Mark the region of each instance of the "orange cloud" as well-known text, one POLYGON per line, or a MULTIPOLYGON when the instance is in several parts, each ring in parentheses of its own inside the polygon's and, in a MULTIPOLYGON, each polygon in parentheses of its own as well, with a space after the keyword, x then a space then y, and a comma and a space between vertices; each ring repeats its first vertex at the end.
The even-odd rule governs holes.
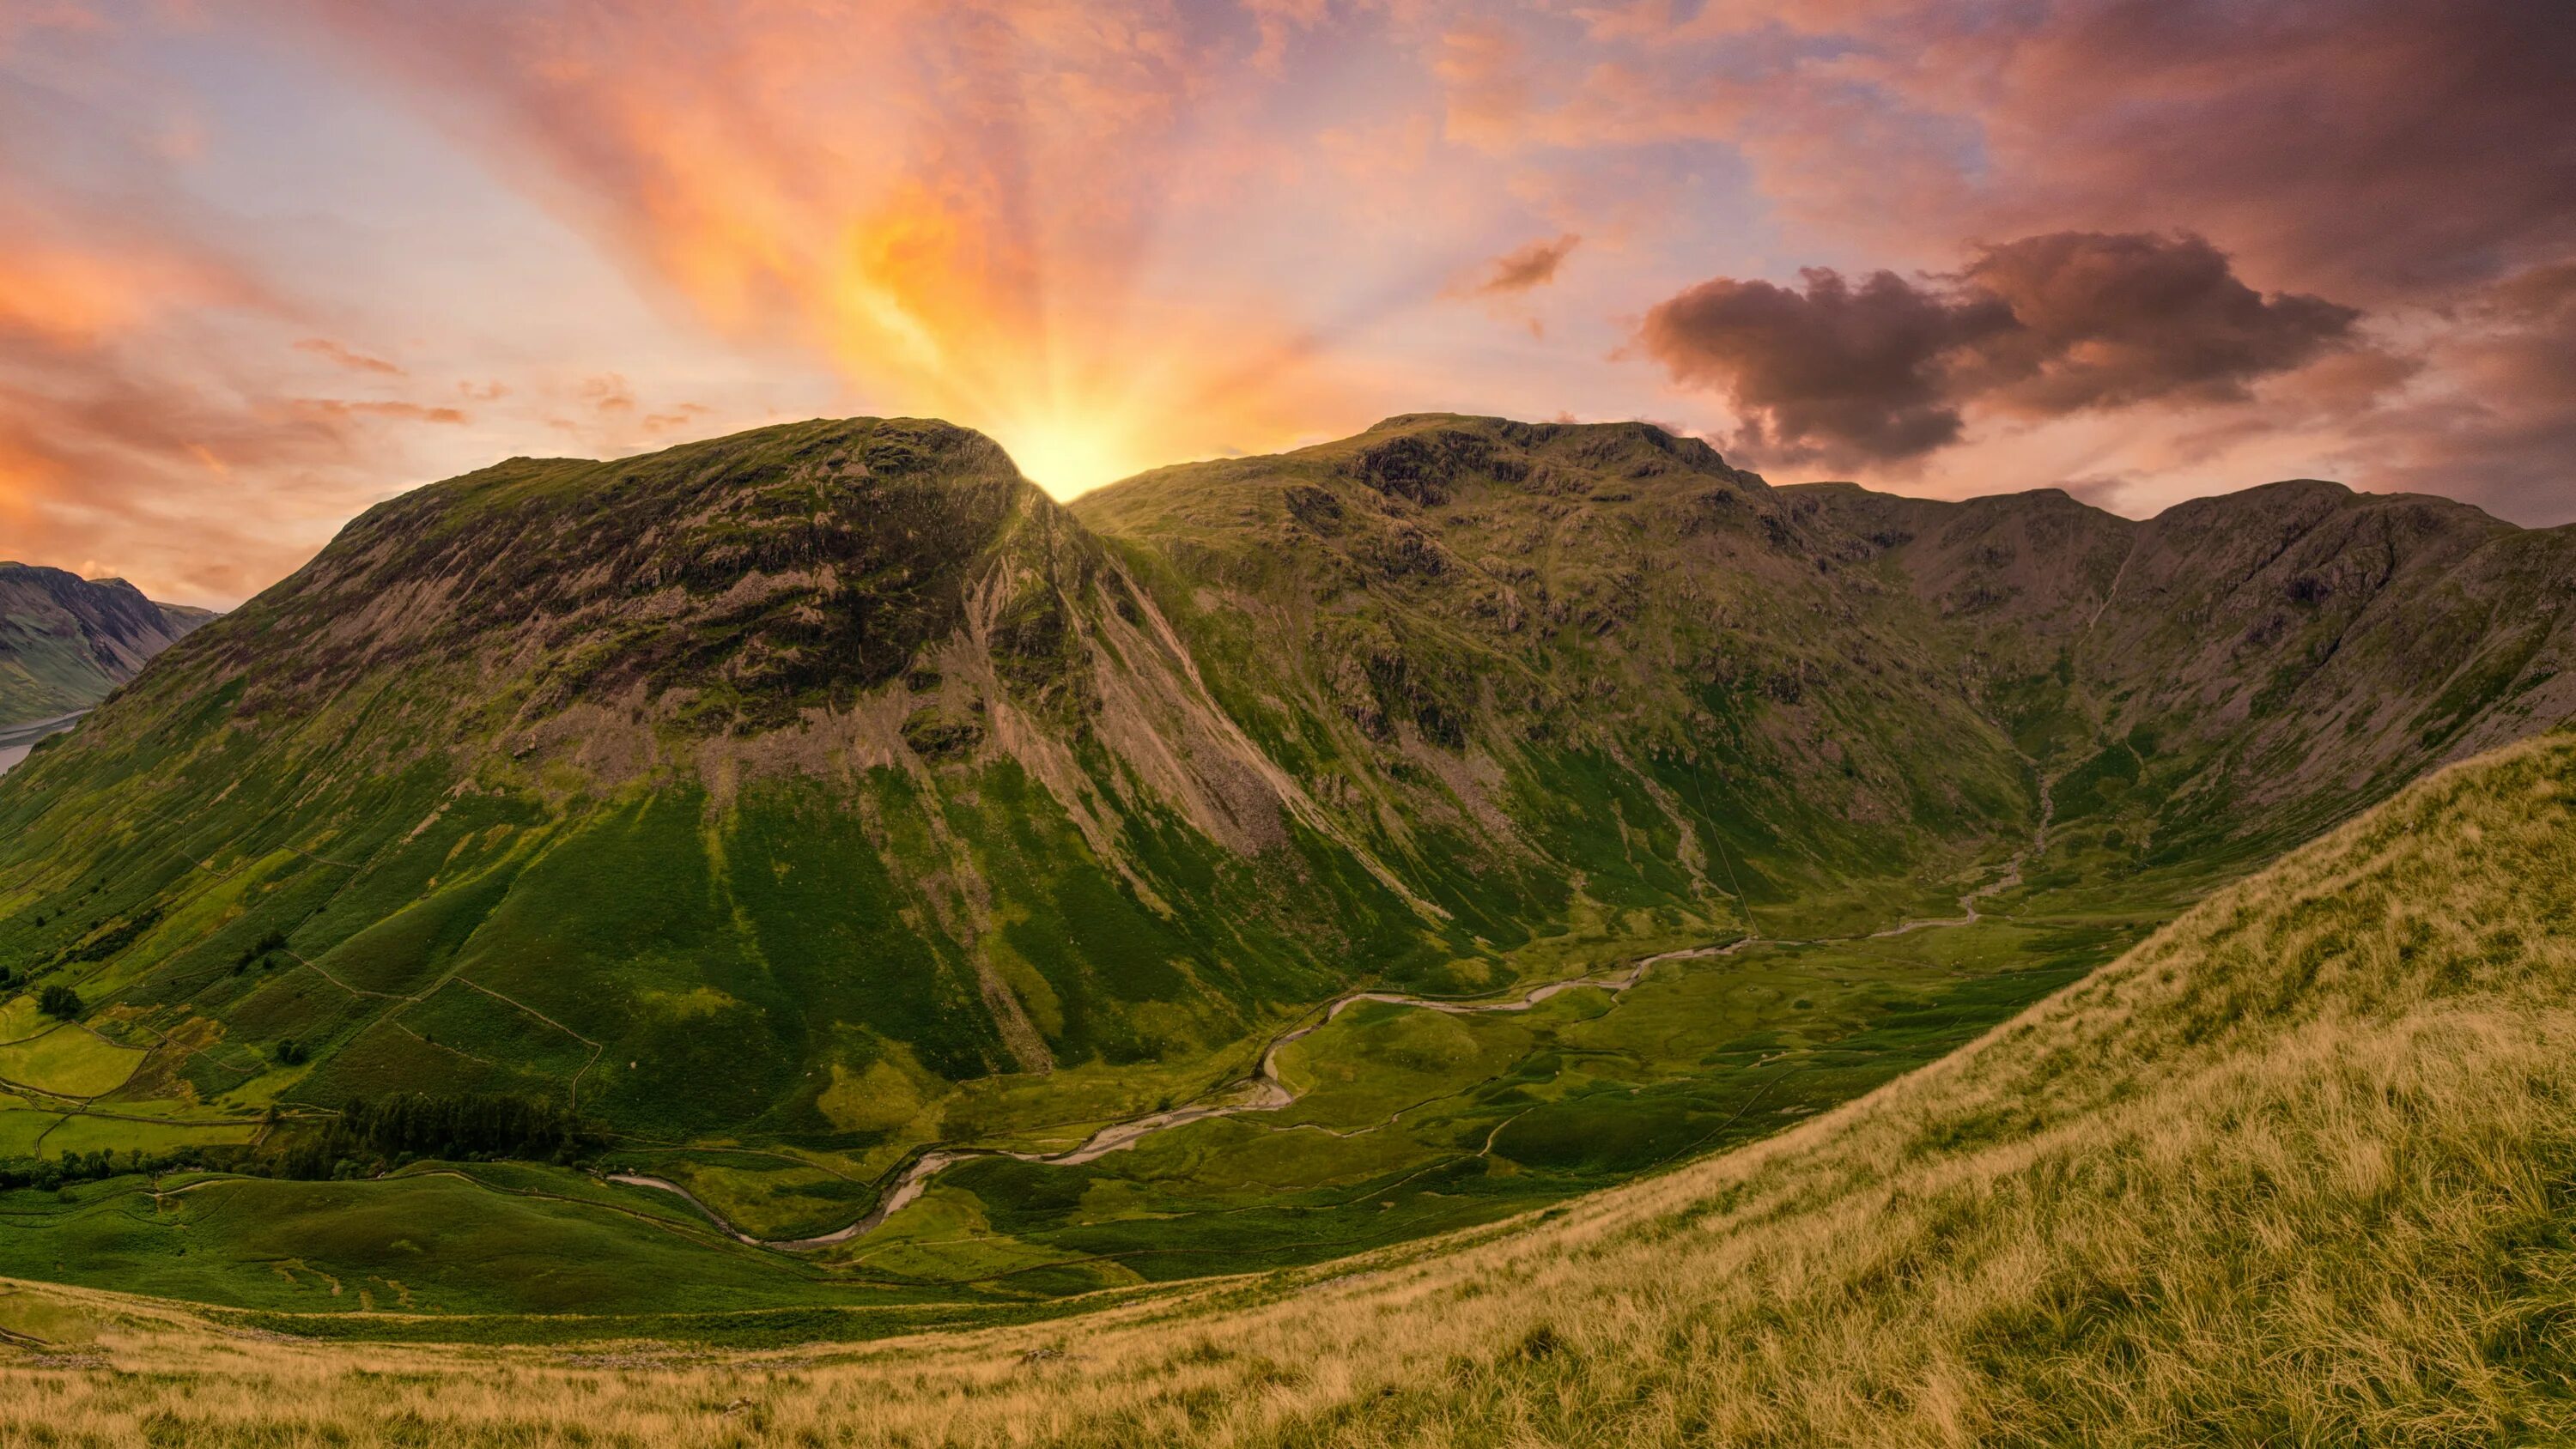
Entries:
POLYGON ((296 349, 323 357, 353 371, 396 377, 407 376, 406 369, 389 361, 357 352, 336 341, 319 337, 309 337, 294 343, 296 349))
MULTIPOLYGON (((34 178, 0 173, 0 216, 22 240, 0 254, 0 509, 14 554, 36 561, 98 560, 142 587, 181 602, 233 603, 297 564, 328 527, 371 496, 366 470, 384 459, 384 426, 465 423, 461 410, 394 399, 341 400, 298 397, 278 370, 303 311, 234 259, 189 240, 144 207, 105 216, 40 188, 34 178)), ((299 349, 339 360, 372 361, 333 342, 299 349)))
POLYGON ((1194 186, 1235 184, 1224 168, 1267 145, 1235 124, 1236 88, 1324 16, 1314 3, 1266 3, 1246 26, 1212 27, 1180 4, 1095 5, 1078 0, 769 7, 722 25, 623 7, 506 6, 486 0, 419 13, 334 4, 341 32, 422 90, 537 192, 742 343, 792 343, 830 359, 872 411, 933 413, 994 432, 1037 479, 1066 493, 1181 457, 1284 443, 1367 410, 1338 395, 1329 359, 1297 345, 1308 324, 1255 291, 1140 287, 1145 255, 1208 215, 1194 186), (1211 393, 1209 378, 1240 374, 1240 386, 1211 393))
POLYGON ((89 251, 73 245, 24 239, 0 251, 0 329, 31 333, 58 344, 77 345, 129 330, 157 315, 190 306, 256 305, 259 291, 245 279, 217 265, 149 250, 114 248, 89 251))
POLYGON ((349 400, 305 398, 292 400, 287 406, 292 411, 336 418, 373 418, 415 421, 443 424, 464 424, 469 417, 457 408, 388 400, 349 400))

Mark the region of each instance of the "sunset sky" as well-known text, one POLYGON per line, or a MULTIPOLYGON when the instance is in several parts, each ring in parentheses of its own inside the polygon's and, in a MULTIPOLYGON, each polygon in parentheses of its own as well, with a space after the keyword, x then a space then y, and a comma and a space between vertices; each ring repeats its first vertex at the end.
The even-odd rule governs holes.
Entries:
POLYGON ((514 454, 608 456, 808 415, 933 414, 989 431, 1059 497, 1156 464, 1339 437, 1397 411, 1652 420, 1697 433, 1778 483, 1831 477, 1946 497, 2057 485, 2124 514, 2293 475, 2455 495, 2527 525, 2576 520, 2576 18, 2564 0, 1965 0, 1226 1, 1222 3, 488 0, 0 0, 0 556, 129 578, 164 600, 228 606, 283 576, 370 502, 514 454))

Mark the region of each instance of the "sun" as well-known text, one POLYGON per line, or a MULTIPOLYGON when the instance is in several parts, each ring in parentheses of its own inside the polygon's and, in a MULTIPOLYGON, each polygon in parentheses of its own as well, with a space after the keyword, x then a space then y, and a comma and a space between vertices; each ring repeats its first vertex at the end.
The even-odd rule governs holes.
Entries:
POLYGON ((1153 461, 1141 455, 1134 431, 1109 418, 1056 416, 995 425, 994 434, 1025 476, 1059 500, 1066 500, 1149 468, 1153 461))

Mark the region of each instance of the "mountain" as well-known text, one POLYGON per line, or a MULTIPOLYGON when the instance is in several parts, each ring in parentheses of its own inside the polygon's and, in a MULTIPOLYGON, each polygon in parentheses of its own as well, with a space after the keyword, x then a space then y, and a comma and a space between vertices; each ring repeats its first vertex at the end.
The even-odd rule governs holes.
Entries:
POLYGON ((208 610, 152 602, 122 579, 86 580, 63 570, 0 561, 0 727, 48 719, 88 708, 135 675, 149 659, 216 616, 208 610))
POLYGON ((1892 497, 1838 484, 1783 490, 1893 561, 1913 593, 1968 649, 2029 673, 2006 689, 2016 736, 2033 752, 2069 762, 2057 802, 2061 828, 2126 829, 2144 858, 2177 860, 2245 838, 2284 847, 2421 772, 2429 760, 2459 759, 2576 714, 2569 627, 2576 596, 2576 532, 2519 529, 2460 502, 2422 495, 2362 495, 2330 482, 2298 480, 2185 503, 2140 522, 2089 508, 2055 490, 1953 503, 1892 497))
MULTIPOLYGON (((2568 716, 2576 531, 2521 531, 2457 504, 2287 483, 2128 522, 2052 492, 1947 504, 1766 482, 1661 429, 1425 415, 1297 453, 1166 468, 1059 506, 978 434, 918 419, 790 424, 616 462, 515 459, 372 508, 295 575, 169 650, 84 724, 0 780, 0 969, 79 993, 82 1032, 46 1026, 23 995, 0 1042, 0 1141, 127 1143, 290 1144, 362 1098, 503 1094, 551 1103, 597 1125, 628 1176, 683 1186, 733 1231, 808 1244, 834 1272, 893 1261, 838 1236, 933 1146, 953 1165, 894 1235, 915 1278, 1079 1292, 1145 1277, 1262 1267, 1502 1216, 1824 1110, 1942 1052, 2115 953, 2198 896, 2448 761, 2568 716), (1623 962, 1735 943, 1738 954, 1637 996, 1600 981, 1623 962), (1601 987, 1510 1018, 1422 1008, 1582 977, 1601 987), (1133 1151, 1074 1153, 1094 1132, 1143 1117, 1133 1151)), ((514 1281, 454 1291, 453 1303, 527 1301, 514 1281)))

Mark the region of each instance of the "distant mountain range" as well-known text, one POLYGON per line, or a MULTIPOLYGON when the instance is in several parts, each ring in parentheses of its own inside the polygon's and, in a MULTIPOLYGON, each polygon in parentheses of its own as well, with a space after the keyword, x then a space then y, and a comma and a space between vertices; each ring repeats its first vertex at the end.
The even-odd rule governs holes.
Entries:
POLYGON ((149 659, 216 616, 211 610, 153 602, 123 579, 87 580, 63 570, 0 560, 0 728, 43 720, 89 708, 136 674, 149 659))
MULTIPOLYGON (((1783 938, 1934 913, 2021 854, 2020 889, 2167 882, 2178 900, 2273 856, 2441 764, 2576 714, 2576 530, 2524 531, 2451 501, 2291 481, 2127 521, 2052 490, 1945 504, 1832 485, 1774 488, 1695 441, 1640 424, 1558 425, 1439 415, 1395 417, 1356 437, 1289 454, 1165 468, 1059 506, 979 434, 915 419, 804 422, 610 462, 514 459, 374 507, 296 574, 172 648, 83 724, 0 781, 0 965, 67 983, 144 1055, 123 1100, 326 1107, 391 1091, 520 1093, 571 1105, 637 1140, 781 1144, 874 1174, 925 1144, 1147 1110, 1236 1074, 1269 1032, 1362 983, 1462 996, 1745 933, 1783 938)), ((16 568, 9 627, 60 644, 8 697, 20 714, 84 705, 197 621, 117 585, 16 568)))

